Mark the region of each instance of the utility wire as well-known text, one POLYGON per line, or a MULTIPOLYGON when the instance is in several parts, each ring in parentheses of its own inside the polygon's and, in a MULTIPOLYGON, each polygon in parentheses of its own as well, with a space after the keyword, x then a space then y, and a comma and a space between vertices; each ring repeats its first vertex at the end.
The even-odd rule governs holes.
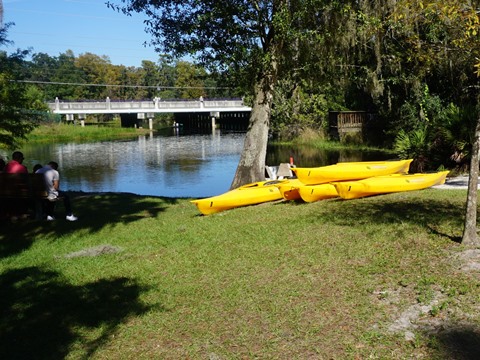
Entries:
POLYGON ((63 85, 82 86, 105 87, 117 87, 134 88, 138 88, 173 89, 230 89, 230 87, 214 87, 192 86, 183 86, 185 87, 177 86, 173 86, 151 85, 138 85, 104 84, 82 83, 55 82, 40 81, 26 80, 12 80, 10 81, 21 83, 43 84, 50 85, 63 85))

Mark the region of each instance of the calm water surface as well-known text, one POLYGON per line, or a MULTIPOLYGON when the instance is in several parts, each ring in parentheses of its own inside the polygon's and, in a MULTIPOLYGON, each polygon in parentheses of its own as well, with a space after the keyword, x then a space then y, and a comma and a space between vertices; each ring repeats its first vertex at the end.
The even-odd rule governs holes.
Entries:
MULTIPOLYGON (((243 146, 244 133, 222 133, 217 130, 209 134, 165 136, 141 136, 135 140, 102 142, 81 144, 53 144, 26 146, 20 150, 24 152, 25 158, 24 164, 31 170, 36 163, 44 164, 51 160, 58 161, 61 178, 61 188, 65 190, 91 192, 129 192, 142 195, 173 197, 206 197, 220 194, 228 190, 233 179, 243 146)), ((267 165, 275 165, 289 161, 289 157, 293 156, 297 166, 321 166, 343 161, 380 160, 388 158, 384 153, 357 153, 321 152, 317 150, 282 147, 269 147, 267 157, 267 165)), ((0 156, 11 155, 0 151, 0 156)))

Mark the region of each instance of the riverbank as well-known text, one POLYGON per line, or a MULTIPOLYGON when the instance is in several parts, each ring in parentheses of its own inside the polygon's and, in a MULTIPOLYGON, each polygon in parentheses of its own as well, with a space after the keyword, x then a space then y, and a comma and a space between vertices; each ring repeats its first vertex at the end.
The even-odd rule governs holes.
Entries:
POLYGON ((79 125, 60 123, 43 124, 33 130, 28 136, 26 142, 33 143, 57 143, 80 142, 91 142, 131 138, 140 135, 148 134, 152 131, 146 129, 128 128, 122 127, 118 124, 115 126, 87 126, 83 127, 79 125))
POLYGON ((478 352, 480 341, 480 314, 478 304, 479 272, 474 251, 467 251, 458 243, 462 233, 466 191, 428 190, 387 195, 349 201, 329 200, 308 204, 281 202, 237 209, 210 216, 200 216, 195 206, 186 199, 150 197, 110 193, 100 194, 72 193, 74 209, 80 221, 3 223, 0 238, 0 286, 3 315, 0 321, 0 357, 45 358, 162 358, 221 359, 244 358, 280 359, 331 358, 473 358, 478 352))

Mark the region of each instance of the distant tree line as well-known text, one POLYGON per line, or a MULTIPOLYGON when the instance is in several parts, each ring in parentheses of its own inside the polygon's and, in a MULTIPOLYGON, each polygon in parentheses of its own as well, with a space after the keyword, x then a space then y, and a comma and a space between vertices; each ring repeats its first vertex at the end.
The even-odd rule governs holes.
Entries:
MULTIPOLYGON (((174 99, 197 99, 201 96, 208 97, 219 97, 234 96, 235 92, 229 88, 229 84, 222 81, 217 74, 209 73, 202 67, 186 61, 170 61, 168 57, 160 57, 158 62, 143 60, 140 67, 112 64, 107 56, 101 56, 87 52, 76 56, 70 49, 56 56, 43 53, 33 53, 27 61, 25 56, 10 59, 15 65, 15 79, 27 83, 27 88, 31 89, 36 92, 38 97, 46 101, 52 101, 57 97, 62 100, 101 100, 108 97, 112 100, 132 100, 151 99, 155 97, 174 99)), ((2 52, 4 59, 6 54, 2 52)))

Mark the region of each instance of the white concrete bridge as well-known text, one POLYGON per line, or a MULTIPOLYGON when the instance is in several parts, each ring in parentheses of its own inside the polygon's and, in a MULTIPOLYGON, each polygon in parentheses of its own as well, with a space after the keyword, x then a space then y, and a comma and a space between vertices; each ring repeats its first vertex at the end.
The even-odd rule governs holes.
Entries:
POLYGON ((107 97, 105 101, 84 101, 78 102, 66 101, 62 101, 57 98, 54 102, 49 102, 48 106, 53 113, 67 115, 105 114, 148 113, 190 113, 201 112, 205 113, 232 112, 250 112, 251 108, 244 105, 242 99, 206 99, 200 98, 197 100, 163 100, 156 98, 150 101, 138 101, 134 100, 120 101, 112 101, 107 97))
POLYGON ((73 121, 76 116, 84 125, 84 120, 88 114, 119 114, 122 118, 136 114, 136 118, 140 120, 147 118, 149 121, 149 127, 152 128, 152 119, 156 113, 190 114, 194 113, 203 114, 203 118, 208 115, 207 119, 211 119, 209 126, 215 127, 215 119, 220 118, 220 113, 231 113, 242 114, 243 119, 252 109, 244 105, 242 99, 203 99, 202 97, 197 100, 163 100, 159 98, 155 98, 149 101, 143 100, 139 101, 135 100, 119 101, 115 101, 111 100, 107 97, 105 101, 62 101, 56 98, 54 102, 49 102, 48 106, 53 113, 66 116, 66 121, 73 121))

